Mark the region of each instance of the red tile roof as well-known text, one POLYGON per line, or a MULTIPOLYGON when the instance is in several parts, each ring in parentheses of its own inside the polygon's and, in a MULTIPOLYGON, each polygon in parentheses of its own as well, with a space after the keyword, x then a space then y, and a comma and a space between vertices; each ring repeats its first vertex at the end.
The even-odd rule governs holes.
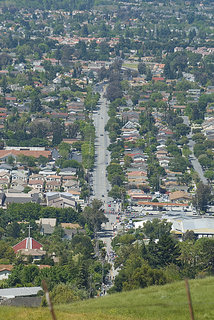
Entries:
POLYGON ((164 78, 162 77, 152 77, 152 80, 157 81, 164 81, 164 78))
POLYGON ((5 100, 8 101, 16 101, 16 97, 5 97, 5 100))
POLYGON ((31 238, 27 237, 29 238, 26 238, 14 246, 13 247, 14 252, 16 253, 20 250, 31 249, 42 249, 42 245, 34 239, 30 237, 31 238))
POLYGON ((6 270, 11 271, 13 267, 13 265, 6 265, 2 264, 1 266, 0 264, 0 271, 2 271, 6 270))
POLYGON ((182 207, 188 206, 188 204, 178 203, 171 203, 155 202, 146 202, 138 201, 138 204, 141 205, 157 206, 162 206, 160 207, 167 206, 184 206, 182 207))
POLYGON ((51 156, 51 151, 47 150, 34 151, 30 150, 17 150, 11 149, 13 150, 0 150, 0 158, 2 158, 6 156, 12 155, 17 156, 22 154, 26 156, 32 156, 36 158, 40 157, 38 156, 43 156, 47 158, 50 158, 51 156))

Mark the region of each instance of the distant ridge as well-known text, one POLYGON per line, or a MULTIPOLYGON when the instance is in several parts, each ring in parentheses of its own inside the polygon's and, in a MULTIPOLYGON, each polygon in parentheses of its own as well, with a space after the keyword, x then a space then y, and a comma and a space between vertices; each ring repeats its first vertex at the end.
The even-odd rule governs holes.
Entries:
POLYGON ((71 10, 86 10, 91 8, 94 4, 94 0, 8 0, 4 1, 0 0, 0 7, 7 7, 26 8, 36 10, 36 9, 47 10, 56 10, 61 9, 73 11, 71 10))
MULTIPOLYGON (((47 10, 54 10, 63 9, 67 11, 78 10, 87 10, 93 8, 94 5, 102 5, 109 4, 115 5, 122 4, 128 4, 137 3, 133 0, 125 0, 121 1, 111 0, 73 0, 0 0, 0 7, 5 7, 26 8, 36 10, 36 9, 47 10)), ((167 4, 168 3, 172 4, 173 2, 178 4, 185 3, 185 0, 142 0, 141 2, 158 4, 159 3, 167 4)), ((194 5, 202 2, 200 0, 189 0, 190 5, 194 5)), ((213 0, 203 0, 204 4, 211 4, 213 0)))

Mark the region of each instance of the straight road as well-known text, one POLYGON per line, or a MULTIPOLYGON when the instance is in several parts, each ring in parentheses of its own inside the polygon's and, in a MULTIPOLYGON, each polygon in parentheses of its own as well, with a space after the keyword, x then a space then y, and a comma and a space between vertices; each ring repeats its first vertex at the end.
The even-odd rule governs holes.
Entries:
MULTIPOLYGON (((204 184, 208 184, 208 182, 204 175, 203 169, 202 168, 197 158, 195 157, 194 152, 194 147, 195 143, 192 139, 193 134, 192 133, 192 128, 190 132, 187 136, 187 137, 189 140, 188 147, 189 145, 190 150, 192 153, 191 159, 190 160, 195 171, 197 172, 200 179, 204 184)), ((189 119, 187 116, 183 116, 184 124, 188 125, 190 128, 190 124, 189 119)))
POLYGON ((99 103, 100 103, 100 107, 99 111, 94 112, 93 115, 94 124, 96 129, 95 152, 95 168, 93 177, 93 181, 94 197, 101 200, 106 203, 108 200, 108 191, 110 187, 107 177, 106 167, 110 162, 110 154, 107 148, 110 142, 107 134, 105 131, 105 126, 108 120, 107 107, 108 109, 107 101, 104 97, 102 91, 101 96, 99 103))
POLYGON ((100 92, 101 96, 99 102, 100 107, 98 111, 93 112, 93 119, 96 130, 95 153, 95 166, 93 174, 93 184, 94 198, 98 199, 102 201, 106 216, 110 220, 105 224, 103 224, 101 232, 98 232, 98 238, 104 242, 106 249, 106 254, 107 260, 111 263, 112 267, 110 274, 112 279, 113 280, 117 272, 114 268, 113 262, 110 257, 112 251, 111 242, 114 235, 114 231, 113 230, 116 223, 116 214, 110 214, 110 211, 117 206, 113 203, 113 199, 108 196, 108 192, 111 188, 110 184, 107 178, 107 172, 106 168, 110 162, 110 153, 107 149, 110 143, 109 139, 108 134, 105 130, 105 126, 107 123, 109 118, 108 115, 108 104, 107 100, 104 96, 103 90, 100 92))

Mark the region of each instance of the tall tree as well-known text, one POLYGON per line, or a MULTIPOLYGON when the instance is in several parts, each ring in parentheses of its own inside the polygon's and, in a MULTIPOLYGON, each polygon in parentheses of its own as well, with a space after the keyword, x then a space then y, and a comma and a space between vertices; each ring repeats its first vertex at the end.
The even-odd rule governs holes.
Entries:
POLYGON ((53 145, 59 145, 62 140, 64 131, 64 125, 60 119, 54 119, 52 122, 53 139, 52 140, 53 145))
POLYGON ((8 85, 7 78, 4 76, 1 82, 1 83, 2 90, 4 97, 7 91, 8 85))
POLYGON ((196 208, 197 211, 204 213, 207 211, 207 208, 212 198, 211 191, 211 187, 208 185, 206 185, 201 182, 197 185, 197 189, 195 195, 193 199, 193 204, 196 208))
POLYGON ((30 108, 31 112, 38 112, 42 111, 42 107, 41 102, 38 96, 34 95, 31 99, 31 106, 30 108))
POLYGON ((177 262, 177 258, 179 257, 180 253, 180 251, 178 245, 172 237, 171 235, 163 235, 159 240, 158 244, 157 245, 159 261, 158 261, 160 266, 162 267, 166 266, 170 264, 176 264, 177 262))
POLYGON ((86 207, 83 212, 83 217, 84 217, 87 224, 91 231, 93 231, 95 236, 97 230, 98 232, 101 228, 102 223, 104 223, 108 221, 108 219, 104 214, 104 210, 102 209, 102 205, 103 205, 102 201, 97 199, 93 199, 91 207, 86 207))
POLYGON ((143 229, 142 229, 145 235, 149 238, 154 239, 158 239, 162 236, 165 235, 169 235, 170 233, 171 227, 173 225, 165 220, 162 221, 156 218, 151 221, 146 221, 148 222, 144 223, 143 229))
POLYGON ((146 74, 146 70, 147 72, 146 67, 145 63, 141 62, 138 64, 138 72, 141 74, 146 74))

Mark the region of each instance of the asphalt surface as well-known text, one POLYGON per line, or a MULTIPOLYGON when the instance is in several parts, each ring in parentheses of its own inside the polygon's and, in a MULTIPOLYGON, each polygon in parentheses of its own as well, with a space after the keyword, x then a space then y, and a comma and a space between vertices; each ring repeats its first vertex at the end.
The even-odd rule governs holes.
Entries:
POLYGON ((112 249, 111 244, 112 238, 115 234, 114 230, 116 223, 116 211, 118 211, 118 204, 113 203, 113 199, 108 196, 108 191, 112 188, 107 178, 107 173, 106 169, 110 162, 110 153, 107 149, 110 143, 107 130, 105 132, 105 126, 107 123, 109 118, 108 115, 108 102, 104 95, 104 90, 99 90, 101 96, 99 102, 99 109, 93 113, 92 119, 93 119, 96 130, 95 151, 95 163, 94 170, 92 176, 93 195, 91 198, 95 198, 101 200, 103 203, 103 208, 105 211, 106 216, 109 220, 107 223, 102 225, 102 231, 97 233, 99 240, 103 241, 105 245, 106 249, 106 259, 112 266, 110 273, 112 281, 117 273, 118 272, 114 269, 114 265, 112 257, 112 249), (112 210, 114 213, 112 214, 112 210))
POLYGON ((110 143, 110 141, 107 133, 105 130, 105 126, 107 123, 109 118, 108 115, 108 104, 107 99, 103 97, 103 92, 101 92, 101 96, 99 102, 99 110, 94 112, 92 117, 96 129, 95 152, 95 165, 93 175, 93 184, 94 198, 102 200, 104 204, 104 208, 107 213, 108 209, 108 203, 114 199, 108 198, 108 191, 111 189, 110 184, 107 178, 107 173, 106 169, 110 161, 110 153, 107 149, 110 143))
MULTIPOLYGON (((194 152, 194 147, 195 143, 192 139, 193 134, 191 128, 191 131, 187 137, 189 139, 189 143, 188 144, 189 148, 192 153, 191 157, 190 155, 190 160, 193 167, 196 172, 197 172, 200 179, 204 184, 208 184, 208 182, 204 175, 203 169, 202 168, 197 158, 195 157, 194 152)), ((189 120, 187 116, 183 116, 184 124, 190 126, 190 124, 189 120)))

